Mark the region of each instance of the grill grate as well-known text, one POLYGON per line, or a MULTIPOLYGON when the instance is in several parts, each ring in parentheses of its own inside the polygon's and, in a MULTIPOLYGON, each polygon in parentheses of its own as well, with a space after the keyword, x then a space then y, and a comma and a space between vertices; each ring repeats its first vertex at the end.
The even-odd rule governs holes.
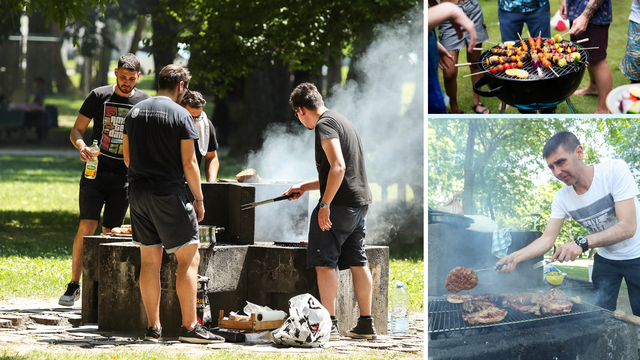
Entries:
MULTIPOLYGON (((543 77, 539 77, 537 70, 533 68, 531 57, 523 62, 523 66, 522 69, 526 70, 529 74, 528 78, 522 79, 515 76, 510 76, 504 72, 496 72, 495 74, 485 73, 486 75, 501 79, 521 81, 534 81, 551 78, 555 78, 556 76, 551 70, 543 67, 542 69, 543 77)), ((578 71, 586 65, 588 57, 587 51, 580 46, 578 50, 582 58, 578 64, 570 63, 563 67, 560 67, 556 65, 552 65, 551 68, 557 73, 559 77, 578 71)), ((486 59, 494 55, 490 50, 483 52, 481 57, 479 66, 481 71, 489 70, 491 66, 486 64, 486 59)))
POLYGON ((533 323, 554 318, 558 318, 602 311, 603 309, 594 305, 585 303, 581 304, 574 304, 570 313, 558 314, 554 314, 544 313, 540 318, 532 314, 525 314, 514 310, 508 309, 508 313, 504 320, 497 323, 489 324, 477 324, 471 325, 463 320, 462 315, 464 312, 460 303, 454 304, 447 302, 446 299, 437 299, 428 301, 428 334, 442 333, 452 331, 474 329, 484 328, 524 323, 533 323))

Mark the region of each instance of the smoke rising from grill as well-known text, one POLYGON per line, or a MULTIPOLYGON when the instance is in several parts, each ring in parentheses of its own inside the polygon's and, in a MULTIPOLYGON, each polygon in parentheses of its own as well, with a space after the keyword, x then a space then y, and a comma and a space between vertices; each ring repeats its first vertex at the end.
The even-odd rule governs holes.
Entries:
MULTIPOLYGON (((343 87, 334 88, 331 96, 325 99, 326 106, 343 114, 355 125, 361 137, 364 149, 369 183, 376 183, 372 187, 375 202, 370 206, 367 224, 368 229, 367 242, 382 243, 387 241, 389 234, 404 228, 409 220, 421 236, 423 225, 423 155, 424 111, 423 76, 424 19, 423 7, 420 5, 396 21, 376 28, 374 32, 375 39, 350 71, 358 71, 358 82, 350 81, 343 87), (413 191, 414 200, 409 202, 388 199, 386 194, 394 192, 395 185, 400 189, 398 199, 413 191)), ((248 159, 248 166, 255 168, 263 179, 273 180, 300 181, 317 178, 314 154, 314 131, 288 132, 283 125, 274 125, 265 131, 263 148, 259 152, 251 154, 248 159)))

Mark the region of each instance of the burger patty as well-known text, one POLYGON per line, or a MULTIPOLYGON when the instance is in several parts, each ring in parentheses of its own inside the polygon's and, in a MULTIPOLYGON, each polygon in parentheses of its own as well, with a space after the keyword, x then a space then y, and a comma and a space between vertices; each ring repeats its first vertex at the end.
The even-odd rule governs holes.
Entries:
POLYGON ((472 269, 468 269, 459 265, 448 273, 445 283, 445 288, 449 291, 453 293, 457 293, 463 290, 469 290, 474 288, 478 283, 478 279, 476 274, 472 269))

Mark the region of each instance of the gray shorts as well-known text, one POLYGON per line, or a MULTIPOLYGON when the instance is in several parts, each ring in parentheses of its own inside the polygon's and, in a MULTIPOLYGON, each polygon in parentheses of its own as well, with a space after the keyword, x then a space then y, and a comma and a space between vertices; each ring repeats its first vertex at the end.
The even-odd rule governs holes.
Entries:
POLYGON ((368 205, 360 207, 352 207, 336 205, 331 205, 330 212, 331 229, 327 231, 322 231, 319 226, 318 219, 318 205, 314 210, 311 216, 307 252, 307 268, 322 267, 337 267, 341 270, 347 269, 353 266, 366 266, 368 261, 365 250, 366 220, 368 205))
POLYGON ((166 252, 170 254, 187 245, 199 243, 197 219, 195 210, 187 211, 186 206, 188 200, 185 195, 139 190, 130 190, 129 194, 132 229, 133 243, 145 247, 153 247, 164 246, 166 252))
MULTIPOLYGON (((477 0, 467 0, 457 4, 470 19, 474 23, 477 36, 477 41, 474 46, 488 40, 489 38, 481 7, 477 0)), ((462 39, 458 39, 457 33, 449 21, 447 21, 439 25, 438 30, 438 35, 439 41, 447 51, 460 50, 466 48, 470 38, 466 30, 462 29, 464 35, 462 39)))

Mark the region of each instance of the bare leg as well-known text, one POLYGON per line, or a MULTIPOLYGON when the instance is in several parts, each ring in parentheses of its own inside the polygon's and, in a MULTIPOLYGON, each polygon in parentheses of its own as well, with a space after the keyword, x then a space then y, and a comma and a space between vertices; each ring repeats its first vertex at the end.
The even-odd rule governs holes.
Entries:
POLYGON ((77 233, 74 238, 73 248, 72 253, 72 271, 71 282, 79 282, 81 277, 83 265, 83 241, 85 236, 90 236, 94 234, 96 229, 98 225, 98 220, 92 220, 84 219, 80 221, 79 227, 77 233))
POLYGON ((335 311, 337 294, 338 284, 337 270, 330 267, 316 267, 317 279, 318 286, 321 299, 320 300, 322 304, 328 311, 331 316, 335 316, 335 311))
POLYGON ((372 299, 372 277, 368 266, 363 266, 361 267, 351 267, 354 289, 361 316, 367 316, 371 315, 372 299))
MULTIPOLYGON (((472 75, 471 77, 473 97, 473 105, 480 103, 480 98, 478 94, 473 91, 473 85, 484 75, 482 74, 472 75)), ((481 55, 481 50, 476 50, 470 53, 467 49, 467 56, 468 62, 473 63, 477 63, 481 55)), ((472 64, 474 65, 470 65, 470 72, 471 74, 480 72, 480 67, 476 64, 472 64)), ((480 107, 477 109, 484 114, 488 114, 490 113, 489 109, 485 107, 485 111, 480 107)), ((481 48, 483 43, 480 43, 475 46, 481 48)))
POLYGON ((197 274, 200 258, 197 244, 193 244, 183 247, 175 252, 176 257, 178 262, 178 266, 176 278, 176 289, 180 304, 182 316, 182 325, 188 330, 192 330, 197 321, 196 309, 197 295, 197 274))
POLYGON ((141 260, 140 283, 140 289, 148 321, 148 327, 152 327, 161 328, 160 318, 159 314, 160 310, 160 298, 161 294, 160 275, 160 268, 162 260, 163 248, 159 247, 140 247, 141 260))
POLYGON ((606 98, 611 91, 613 82, 612 78, 612 74, 610 69, 606 58, 602 60, 593 63, 589 66, 593 69, 597 86, 598 98, 598 105, 595 111, 595 114, 608 114, 608 109, 606 103, 606 98))
MULTIPOLYGON (((450 66, 449 69, 443 70, 443 77, 446 95, 450 97, 450 112, 456 114, 463 113, 459 106, 457 102, 457 82, 458 68, 454 66, 450 66)), ((458 58, 459 50, 448 51, 453 57, 453 63, 454 65, 458 63, 458 58)))
POLYGON ((593 66, 597 63, 590 63, 588 67, 587 68, 590 78, 590 80, 589 84, 586 88, 578 90, 574 92, 575 95, 584 96, 589 96, 587 95, 596 96, 598 95, 598 88, 596 82, 596 75, 594 74, 594 70, 593 66))

